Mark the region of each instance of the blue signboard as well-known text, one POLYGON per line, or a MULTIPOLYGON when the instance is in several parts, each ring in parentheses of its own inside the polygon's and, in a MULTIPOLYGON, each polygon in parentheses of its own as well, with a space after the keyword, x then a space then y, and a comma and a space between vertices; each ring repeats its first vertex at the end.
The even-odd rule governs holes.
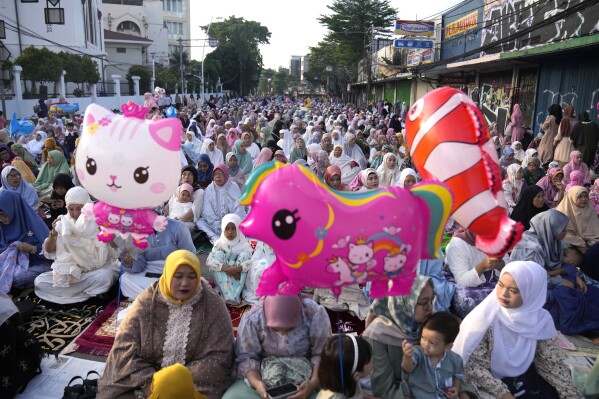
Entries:
POLYGON ((420 40, 400 39, 396 39, 394 42, 394 48, 407 48, 422 49, 426 49, 433 48, 433 41, 427 40, 420 40))

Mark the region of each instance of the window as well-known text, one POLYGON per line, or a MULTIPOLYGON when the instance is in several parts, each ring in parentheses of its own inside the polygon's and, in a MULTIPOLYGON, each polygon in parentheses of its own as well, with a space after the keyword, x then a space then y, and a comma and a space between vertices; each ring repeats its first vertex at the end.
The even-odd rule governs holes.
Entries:
POLYGON ((102 2, 106 4, 117 4, 122 5, 139 6, 143 6, 143 0, 103 0, 102 2))
POLYGON ((35 3, 39 2, 39 0, 21 0, 22 3, 35 3))
POLYGON ((64 8, 45 8, 44 10, 45 18, 45 22, 47 25, 54 24, 65 24, 64 8))
POLYGON ((182 13, 183 11, 183 0, 163 0, 163 10, 166 11, 171 12, 182 13))
POLYGON ((126 53, 126 48, 116 48, 116 52, 119 53, 126 53))
POLYGON ((140 29, 138 25, 134 22, 130 21, 122 21, 117 27, 117 32, 134 35, 139 36, 141 35, 140 29))
POLYGON ((6 39, 5 24, 3 20, 1 21, 0 22, 0 39, 6 39))
POLYGON ((93 9, 92 2, 93 1, 89 0, 87 2, 87 17, 86 22, 88 34, 88 41, 93 44, 96 44, 96 42, 95 17, 94 19, 95 14, 93 9))
POLYGON ((174 22, 170 22, 166 21, 165 24, 169 34, 179 35, 183 35, 183 23, 174 22))

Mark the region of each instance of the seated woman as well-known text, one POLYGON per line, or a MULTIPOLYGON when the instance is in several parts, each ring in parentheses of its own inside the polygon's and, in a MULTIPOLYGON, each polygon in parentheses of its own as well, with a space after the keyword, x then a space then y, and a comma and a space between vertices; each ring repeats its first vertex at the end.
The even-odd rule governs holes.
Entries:
POLYGON ((359 173, 350 184, 352 191, 359 192, 379 188, 379 177, 375 170, 371 168, 366 168, 359 173))
POLYGON ((404 188, 409 188, 411 187, 418 182, 419 178, 418 174, 414 169, 410 168, 405 168, 407 169, 402 170, 400 175, 399 176, 399 180, 397 183, 398 186, 404 188))
POLYGON ((376 170, 379 177, 380 182, 379 187, 395 186, 399 186, 400 176, 402 172, 400 172, 400 168, 398 162, 397 156, 392 153, 388 153, 384 155, 383 160, 380 166, 376 170))
POLYGON ((591 179, 589 167, 582 161, 582 154, 579 150, 575 150, 570 153, 570 161, 563 168, 564 177, 563 182, 567 185, 570 181, 570 173, 574 171, 579 171, 583 176, 583 185, 591 185, 591 179))
POLYGON ((103 374, 99 381, 97 399, 135 398, 138 392, 144 397, 159 398, 166 397, 169 387, 178 383, 178 375, 191 375, 194 384, 189 384, 189 390, 177 396, 167 397, 198 398, 197 391, 211 399, 219 399, 230 384, 233 360, 233 330, 228 312, 223 300, 200 275, 200 263, 194 252, 179 250, 171 253, 166 260, 163 274, 159 280, 143 291, 132 305, 120 325, 103 374))
POLYGON ((545 203, 551 208, 555 208, 562 200, 565 194, 565 185, 563 182, 564 174, 561 169, 557 168, 550 168, 546 175, 542 179, 537 182, 537 185, 542 188, 545 193, 545 203))
POLYGON ((0 144, 0 170, 7 166, 10 166, 12 162, 16 157, 16 156, 12 151, 10 147, 6 144, 0 144))
POLYGON ((8 295, 0 291, 0 345, 3 349, 0 353, 0 380, 4 382, 0 386, 0 397, 6 399, 10 399, 15 397, 25 389, 29 381, 39 374, 42 355, 42 351, 39 341, 29 333, 23 323, 18 309, 8 295))
POLYGON ((260 241, 250 241, 251 246, 255 246, 251 259, 251 265, 248 272, 245 285, 242 294, 244 301, 249 304, 253 304, 259 301, 261 297, 256 296, 256 291, 260 281, 263 271, 275 261, 276 257, 271 247, 260 241))
POLYGON ((2 265, 2 272, 0 276, 0 291, 9 292, 12 287, 21 288, 28 288, 33 286, 34 279, 40 274, 50 270, 50 263, 41 255, 43 242, 48 236, 49 230, 37 213, 28 205, 17 192, 6 190, 0 190, 0 265, 2 265))
POLYGON ((599 344, 599 288, 590 285, 586 285, 580 276, 575 277, 574 283, 563 277, 564 269, 563 253, 564 245, 562 241, 566 235, 569 218, 557 210, 551 209, 535 216, 531 221, 531 228, 524 234, 522 239, 513 250, 510 259, 514 261, 530 261, 540 264, 552 276, 548 278, 549 293, 545 307, 552 315, 556 328, 565 334, 585 334, 599 344))
POLYGON ((201 217, 198 219, 196 224, 198 228, 206 233, 212 244, 217 241, 221 234, 221 221, 224 216, 231 213, 237 214, 241 218, 245 217, 245 209, 240 205, 238 200, 241 194, 238 186, 229 179, 229 174, 227 166, 223 164, 216 164, 213 175, 214 180, 208 187, 205 192, 204 204, 201 217))
POLYGON ((502 156, 499 160, 499 165, 501 169, 502 173, 502 177, 505 177, 505 173, 507 168, 509 165, 518 163, 518 162, 514 157, 514 150, 510 147, 504 147, 503 151, 502 152, 502 156))
POLYGON ((330 165, 326 170, 323 178, 326 184, 333 189, 339 191, 351 191, 347 184, 342 183, 342 174, 341 170, 338 166, 334 165, 330 165))
POLYGON ((546 175, 545 170, 542 168, 540 159, 535 156, 526 157, 522 164, 524 175, 524 180, 528 186, 534 185, 546 175))
POLYGON ((223 399, 240 399, 267 398, 266 390, 286 383, 294 383, 298 388, 298 398, 315 398, 319 387, 317 375, 321 352, 327 340, 331 335, 331 324, 325 309, 310 299, 297 296, 268 296, 265 300, 255 303, 249 312, 244 313, 240 322, 235 347, 238 380, 224 394, 223 399))
POLYGON ((446 249, 446 261, 456 285, 456 290, 453 300, 453 306, 458 316, 463 318, 489 295, 496 285, 498 277, 498 272, 504 265, 506 260, 489 258, 475 246, 475 234, 465 229, 460 229, 454 233, 446 249))
MULTIPOLYGON (((193 204, 192 208, 193 214, 192 222, 194 223, 192 227, 188 226, 191 231, 196 231, 195 223, 197 220, 200 216, 203 208, 204 192, 198 182, 198 172, 196 168, 192 166, 184 166, 181 171, 181 175, 180 184, 189 184, 193 190, 193 204)), ((164 209, 165 216, 169 216, 170 210, 170 205, 177 201, 179 193, 175 192, 164 209)))
POLYGON ((589 203, 589 195, 588 191, 585 187, 575 186, 569 189, 565 197, 562 201, 555 209, 568 216, 569 220, 566 230, 566 235, 564 240, 571 246, 575 247, 584 254, 589 248, 599 242, 599 218, 597 218, 594 210, 589 203))
POLYGON ((223 217, 221 224, 221 237, 215 242, 206 262, 209 267, 217 289, 222 293, 226 303, 237 305, 241 304, 242 296, 242 292, 245 287, 246 277, 251 265, 252 248, 246 238, 238 227, 241 222, 241 218, 237 215, 233 214, 228 214, 223 217))
POLYGON ((36 190, 40 199, 51 194, 53 181, 57 174, 64 173, 71 177, 71 172, 62 152, 55 150, 48 152, 48 160, 41 168, 36 180, 32 185, 36 190))
POLYGON ((53 137, 49 137, 44 140, 44 147, 42 153, 42 155, 41 164, 45 164, 48 160, 51 151, 59 151, 63 156, 64 158, 64 150, 58 145, 56 141, 53 137))
POLYGON ((421 259, 417 270, 419 275, 431 277, 434 287, 435 298, 434 311, 437 312, 446 312, 450 311, 451 304, 456 290, 455 284, 449 280, 448 280, 444 271, 444 255, 440 249, 439 252, 439 258, 427 260, 421 259))
POLYGON ((201 154, 199 158, 198 167, 198 176, 197 183, 201 188, 205 190, 212 181, 213 179, 213 174, 214 166, 211 161, 209 156, 206 154, 201 154))
POLYGON ((205 154, 209 156, 209 158, 213 165, 224 162, 224 155, 215 145, 214 141, 209 138, 205 138, 201 150, 201 154, 205 154))
POLYGON ((570 178, 569 182, 565 187, 566 196, 569 189, 576 186, 584 187, 584 176, 582 172, 575 170, 570 173, 570 178))
POLYGON ((343 149, 344 153, 348 155, 351 158, 358 163, 361 169, 367 168, 367 160, 361 148, 356 144, 355 135, 350 133, 346 133, 344 137, 344 145, 343 149))
POLYGON ((360 173, 361 169, 358 163, 350 157, 343 153, 343 145, 335 145, 333 150, 329 157, 331 165, 337 166, 341 169, 342 173, 342 183, 347 184, 351 183, 356 176, 360 173))
POLYGON ((253 161, 251 156, 242 140, 236 140, 234 144, 233 152, 237 155, 238 164, 245 176, 249 176, 253 169, 253 161))
POLYGON ((198 163, 200 158, 202 146, 202 141, 196 137, 193 131, 189 130, 186 133, 186 141, 182 145, 182 149, 187 159, 188 163, 192 164, 194 165, 198 163))
POLYGON ((525 232, 530 228, 530 220, 536 215, 549 209, 550 209, 545 202, 545 193, 542 188, 537 185, 531 185, 526 187, 523 191, 519 201, 514 208, 510 216, 510 218, 523 224, 525 232))
POLYGON ((506 202, 508 206, 508 211, 510 214, 520 198, 522 191, 526 184, 524 180, 523 168, 518 164, 514 164, 507 167, 506 177, 502 183, 503 191, 506 202))
POLYGON ((324 174, 327 168, 331 166, 328 153, 322 149, 312 153, 312 158, 313 162, 311 166, 312 172, 322 179, 324 178, 324 174))
POLYGON ((500 398, 541 399, 574 399, 582 397, 573 385, 569 370, 564 363, 564 355, 555 342, 556 332, 551 316, 543 309, 547 288, 547 275, 544 269, 534 262, 512 262, 504 267, 497 285, 492 293, 464 319, 460 327, 460 332, 453 346, 453 351, 462 356, 465 367, 465 378, 474 388, 479 398, 484 399, 500 398))
POLYGON ((39 203, 39 199, 36 191, 30 184, 23 180, 20 172, 13 166, 8 166, 3 168, 1 174, 1 179, 2 187, 0 187, 0 191, 4 190, 13 191, 19 194, 30 207, 35 211, 37 211, 39 203))
POLYGON ((92 297, 108 292, 117 280, 119 267, 117 245, 113 242, 108 245, 97 240, 98 227, 94 220, 85 218, 81 213, 81 208, 92 201, 87 192, 83 187, 74 187, 68 191, 65 198, 68 214, 58 218, 53 222, 49 237, 45 241, 43 246, 44 256, 48 259, 53 260, 51 272, 42 273, 35 280, 35 292, 38 297, 53 303, 66 304, 82 302, 92 297))
POLYGON ((232 152, 228 152, 226 156, 226 164, 229 170, 229 176, 230 180, 238 186, 241 193, 244 189, 245 184, 246 180, 246 177, 242 171, 238 164, 237 154, 232 152))

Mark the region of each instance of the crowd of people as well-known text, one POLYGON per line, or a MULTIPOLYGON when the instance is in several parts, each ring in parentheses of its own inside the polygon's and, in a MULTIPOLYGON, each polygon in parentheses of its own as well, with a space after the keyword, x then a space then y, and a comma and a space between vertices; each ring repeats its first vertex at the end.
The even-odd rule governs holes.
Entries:
MULTIPOLYGON (((169 218, 167 228, 148 237, 148 248, 141 250, 118 236, 107 244, 97 241, 98 224, 82 215, 82 208, 93 201, 78 180, 73 166, 83 122, 80 116, 40 118, 32 134, 21 137, 0 136, 1 183, 0 194, 0 293, 0 302, 7 302, 22 289, 33 287, 37 296, 51 303, 70 304, 109 294, 119 279, 123 295, 134 300, 120 326, 99 385, 99 398, 253 398, 268 398, 268 389, 291 383, 296 387, 290 398, 580 398, 584 387, 575 387, 555 341, 557 332, 585 335, 599 345, 599 181, 599 127, 582 111, 576 121, 573 107, 550 106, 541 134, 534 137, 523 127, 521 111, 516 103, 506 129, 490 125, 490 134, 498 153, 508 214, 526 227, 524 238, 504 259, 489 258, 476 247, 474 234, 449 220, 445 232, 453 236, 439 260, 422 260, 410 295, 370 300, 367 287, 345 287, 338 299, 325 289, 296 296, 255 296, 262 271, 276 259, 269 245, 244 236, 238 227, 248 211, 238 201, 253 170, 272 160, 308 168, 333 190, 359 192, 392 186, 408 189, 421 181, 404 137, 407 104, 371 103, 366 109, 325 101, 304 102, 281 98, 212 99, 204 105, 191 99, 178 103, 178 116, 182 123, 180 184, 168 202, 154 209, 169 218), (325 308, 343 309, 366 321, 363 336, 335 335, 325 308), (243 316, 235 339, 227 307, 252 304, 243 316), (202 277, 196 247, 203 242, 213 245, 206 263, 210 275, 202 277)), ((14 311, 0 312, 0 339, 16 333, 14 311)), ((150 92, 144 95, 149 120, 164 117, 164 108, 150 92)), ((16 371, 0 366, 0 380, 16 371)))

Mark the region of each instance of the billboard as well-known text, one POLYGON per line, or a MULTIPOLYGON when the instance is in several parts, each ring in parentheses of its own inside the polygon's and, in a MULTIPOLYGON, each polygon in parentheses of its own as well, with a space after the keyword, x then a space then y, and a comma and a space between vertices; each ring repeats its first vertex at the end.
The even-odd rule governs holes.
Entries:
POLYGON ((432 21, 419 21, 397 20, 395 27, 395 34, 400 35, 434 36, 434 31, 435 23, 432 21))
POLYGON ((425 50, 419 50, 410 52, 407 57, 407 67, 415 67, 419 65, 430 64, 433 60, 433 53, 431 49, 425 50))
POLYGON ((450 23, 445 26, 445 38, 447 39, 453 37, 471 30, 476 28, 478 23, 478 10, 476 10, 450 23))

